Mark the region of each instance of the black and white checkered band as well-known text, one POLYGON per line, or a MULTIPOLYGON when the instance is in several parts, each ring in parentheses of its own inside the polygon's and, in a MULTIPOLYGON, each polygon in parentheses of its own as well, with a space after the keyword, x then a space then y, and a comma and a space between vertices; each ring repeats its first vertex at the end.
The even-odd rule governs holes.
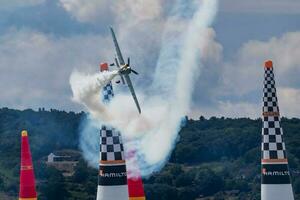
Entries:
POLYGON ((278 102, 276 92, 275 81, 274 77, 273 68, 265 68, 264 92, 263 103, 263 117, 262 140, 262 159, 286 159, 286 151, 285 144, 283 141, 283 131, 281 127, 280 120, 278 102))
POLYGON ((279 110, 276 92, 275 81, 274 77, 273 68, 265 68, 265 76, 263 94, 264 92, 263 103, 263 113, 269 112, 274 113, 278 113, 279 111, 279 110))
POLYGON ((102 100, 104 103, 108 103, 114 96, 114 94, 112 84, 111 82, 105 86, 102 91, 102 100))
POLYGON ((106 126, 102 126, 101 130, 100 131, 100 161, 120 161, 125 160, 124 151, 124 149, 121 137, 120 132, 113 128, 106 126))
POLYGON ((279 116, 266 116, 268 117, 263 117, 262 140, 262 159, 286 159, 286 151, 285 144, 283 141, 283 131, 280 124, 280 120, 279 116))

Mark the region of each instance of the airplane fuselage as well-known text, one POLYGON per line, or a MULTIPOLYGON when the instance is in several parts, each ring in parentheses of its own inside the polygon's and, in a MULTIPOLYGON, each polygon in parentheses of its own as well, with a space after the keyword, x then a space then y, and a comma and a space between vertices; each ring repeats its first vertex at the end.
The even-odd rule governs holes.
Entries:
POLYGON ((122 66, 119 71, 120 74, 123 75, 127 74, 127 75, 131 73, 131 68, 126 64, 122 66))

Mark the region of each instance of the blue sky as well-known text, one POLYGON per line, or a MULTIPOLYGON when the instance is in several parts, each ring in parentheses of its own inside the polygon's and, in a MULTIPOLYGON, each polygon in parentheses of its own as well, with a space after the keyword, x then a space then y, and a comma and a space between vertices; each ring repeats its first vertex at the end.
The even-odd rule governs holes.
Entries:
MULTIPOLYGON (((4 0, 0 5, 0 105, 19 109, 44 107, 71 110, 79 110, 84 109, 71 101, 71 92, 69 84, 69 76, 74 68, 91 72, 97 71, 99 62, 112 59, 113 51, 111 41, 107 27, 112 24, 117 32, 121 46, 127 46, 123 53, 131 56, 135 65, 139 67, 142 77, 133 81, 141 85, 150 81, 151 66, 157 59, 164 25, 172 5, 172 0, 146 0, 142 1, 124 0, 113 1, 105 0, 4 0)), ((274 59, 280 107, 283 114, 290 117, 300 117, 300 109, 298 105, 300 98, 300 68, 298 64, 300 60, 300 2, 293 0, 282 1, 276 0, 267 0, 263 2, 256 0, 246 2, 234 0, 221 0, 219 12, 213 26, 208 32, 209 45, 205 62, 205 67, 196 83, 193 99, 192 110, 188 115, 196 117, 202 114, 206 116, 216 115, 220 116, 237 117, 241 116, 258 117, 260 113, 263 70, 262 67, 264 60, 269 59, 274 59)))

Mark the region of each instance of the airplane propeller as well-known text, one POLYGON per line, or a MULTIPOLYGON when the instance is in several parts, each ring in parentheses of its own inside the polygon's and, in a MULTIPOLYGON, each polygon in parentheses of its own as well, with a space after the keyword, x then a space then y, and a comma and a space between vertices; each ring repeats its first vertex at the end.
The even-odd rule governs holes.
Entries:
MULTIPOLYGON (((130 72, 132 72, 136 75, 140 74, 139 73, 131 68, 130 67, 130 72)), ((130 57, 128 57, 127 64, 126 64, 129 68, 130 66, 130 57)))
POLYGON ((132 72, 137 75, 139 74, 139 73, 132 69, 131 68, 131 72, 132 72))

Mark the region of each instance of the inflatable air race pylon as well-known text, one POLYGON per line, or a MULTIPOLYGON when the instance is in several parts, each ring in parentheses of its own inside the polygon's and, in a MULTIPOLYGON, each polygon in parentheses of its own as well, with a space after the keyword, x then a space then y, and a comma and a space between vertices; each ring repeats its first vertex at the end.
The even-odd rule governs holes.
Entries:
POLYGON ((264 68, 265 72, 264 76, 263 103, 263 112, 262 117, 263 121, 262 136, 262 148, 261 171, 261 200, 294 200, 294 197, 291 182, 290 172, 289 170, 285 144, 283 140, 283 131, 281 126, 280 115, 277 96, 276 91, 273 67, 272 61, 267 61, 264 68))
POLYGON ((28 133, 24 130, 21 134, 21 158, 20 179, 20 183, 19 200, 37 200, 37 194, 35 186, 35 179, 33 166, 28 137, 28 133))
MULTIPOLYGON (((106 125, 102 125, 100 132, 100 151, 99 170, 98 179, 97 200, 128 200, 128 194, 127 175, 123 144, 121 135, 119 131, 112 127, 106 125)), ((111 100, 114 95, 113 90, 112 83, 110 82, 103 88, 102 93, 102 99, 103 103, 107 103, 111 100)), ((104 71, 108 70, 108 63, 104 63, 100 65, 100 70, 104 71)))
POLYGON ((139 168, 138 163, 136 159, 136 151, 132 150, 126 153, 126 159, 127 159, 131 162, 130 164, 133 169, 129 170, 128 171, 128 184, 129 196, 129 200, 146 200, 145 195, 143 183, 139 168))

